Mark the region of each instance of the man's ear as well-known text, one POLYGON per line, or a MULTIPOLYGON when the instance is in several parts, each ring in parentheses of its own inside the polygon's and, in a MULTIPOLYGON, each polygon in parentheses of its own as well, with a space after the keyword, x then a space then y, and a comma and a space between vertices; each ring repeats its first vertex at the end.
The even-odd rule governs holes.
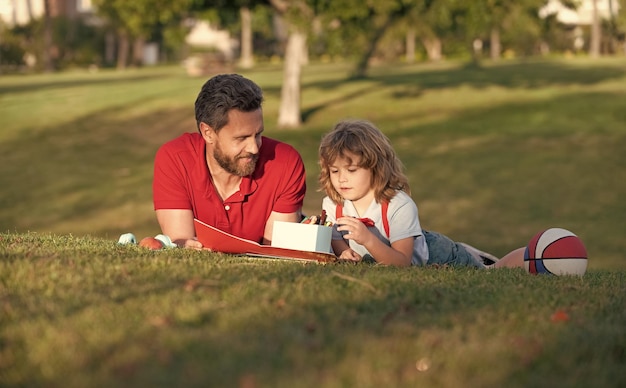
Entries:
POLYGON ((203 122, 201 122, 199 127, 199 131, 202 136, 205 140, 208 143, 213 144, 214 140, 216 134, 212 127, 211 127, 207 124, 203 122))

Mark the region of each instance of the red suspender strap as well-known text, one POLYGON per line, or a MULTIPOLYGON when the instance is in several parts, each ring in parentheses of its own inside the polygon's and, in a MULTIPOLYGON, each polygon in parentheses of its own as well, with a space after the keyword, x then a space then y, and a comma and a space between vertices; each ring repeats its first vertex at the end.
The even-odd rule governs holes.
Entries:
POLYGON ((382 219, 385 232, 388 239, 390 236, 390 230, 388 218, 388 207, 389 203, 386 201, 382 203, 382 219))
MULTIPOLYGON (((390 230, 388 216, 388 207, 389 203, 385 201, 381 204, 382 210, 382 216, 383 226, 388 239, 390 235, 389 230, 390 230)), ((336 219, 342 217, 343 213, 343 206, 340 204, 336 206, 336 219)))

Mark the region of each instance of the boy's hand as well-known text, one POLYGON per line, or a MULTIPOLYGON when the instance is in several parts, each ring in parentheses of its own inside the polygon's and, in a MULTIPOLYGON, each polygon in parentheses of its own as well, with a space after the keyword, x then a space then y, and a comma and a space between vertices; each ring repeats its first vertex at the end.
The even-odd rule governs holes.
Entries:
POLYGON ((342 234, 344 239, 353 240, 357 243, 365 246, 370 239, 375 236, 368 230, 368 226, 358 218, 352 217, 340 217, 337 221, 338 226, 337 230, 341 232, 347 232, 342 234))
POLYGON ((362 258, 358 253, 353 250, 349 248, 345 250, 344 250, 339 257, 340 260, 342 260, 354 262, 359 262, 363 259, 362 258))

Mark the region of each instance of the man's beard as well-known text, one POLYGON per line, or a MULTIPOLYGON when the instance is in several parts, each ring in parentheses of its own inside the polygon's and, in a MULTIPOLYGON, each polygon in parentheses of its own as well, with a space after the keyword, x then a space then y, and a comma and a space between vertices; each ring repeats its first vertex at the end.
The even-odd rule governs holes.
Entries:
POLYGON ((230 158, 222 152, 218 145, 214 150, 213 156, 222 169, 231 174, 242 177, 250 175, 254 172, 259 155, 249 153, 245 155, 241 155, 230 158), (248 159, 244 165, 240 165, 239 160, 242 159, 248 159))

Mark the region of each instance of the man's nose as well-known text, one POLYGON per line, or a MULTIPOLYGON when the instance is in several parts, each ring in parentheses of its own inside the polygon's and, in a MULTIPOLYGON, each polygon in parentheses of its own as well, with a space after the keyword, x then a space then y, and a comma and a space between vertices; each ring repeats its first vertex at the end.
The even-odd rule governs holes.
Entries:
POLYGON ((261 143, 260 139, 252 138, 247 144, 245 149, 247 153, 254 154, 258 154, 260 149, 261 143))

